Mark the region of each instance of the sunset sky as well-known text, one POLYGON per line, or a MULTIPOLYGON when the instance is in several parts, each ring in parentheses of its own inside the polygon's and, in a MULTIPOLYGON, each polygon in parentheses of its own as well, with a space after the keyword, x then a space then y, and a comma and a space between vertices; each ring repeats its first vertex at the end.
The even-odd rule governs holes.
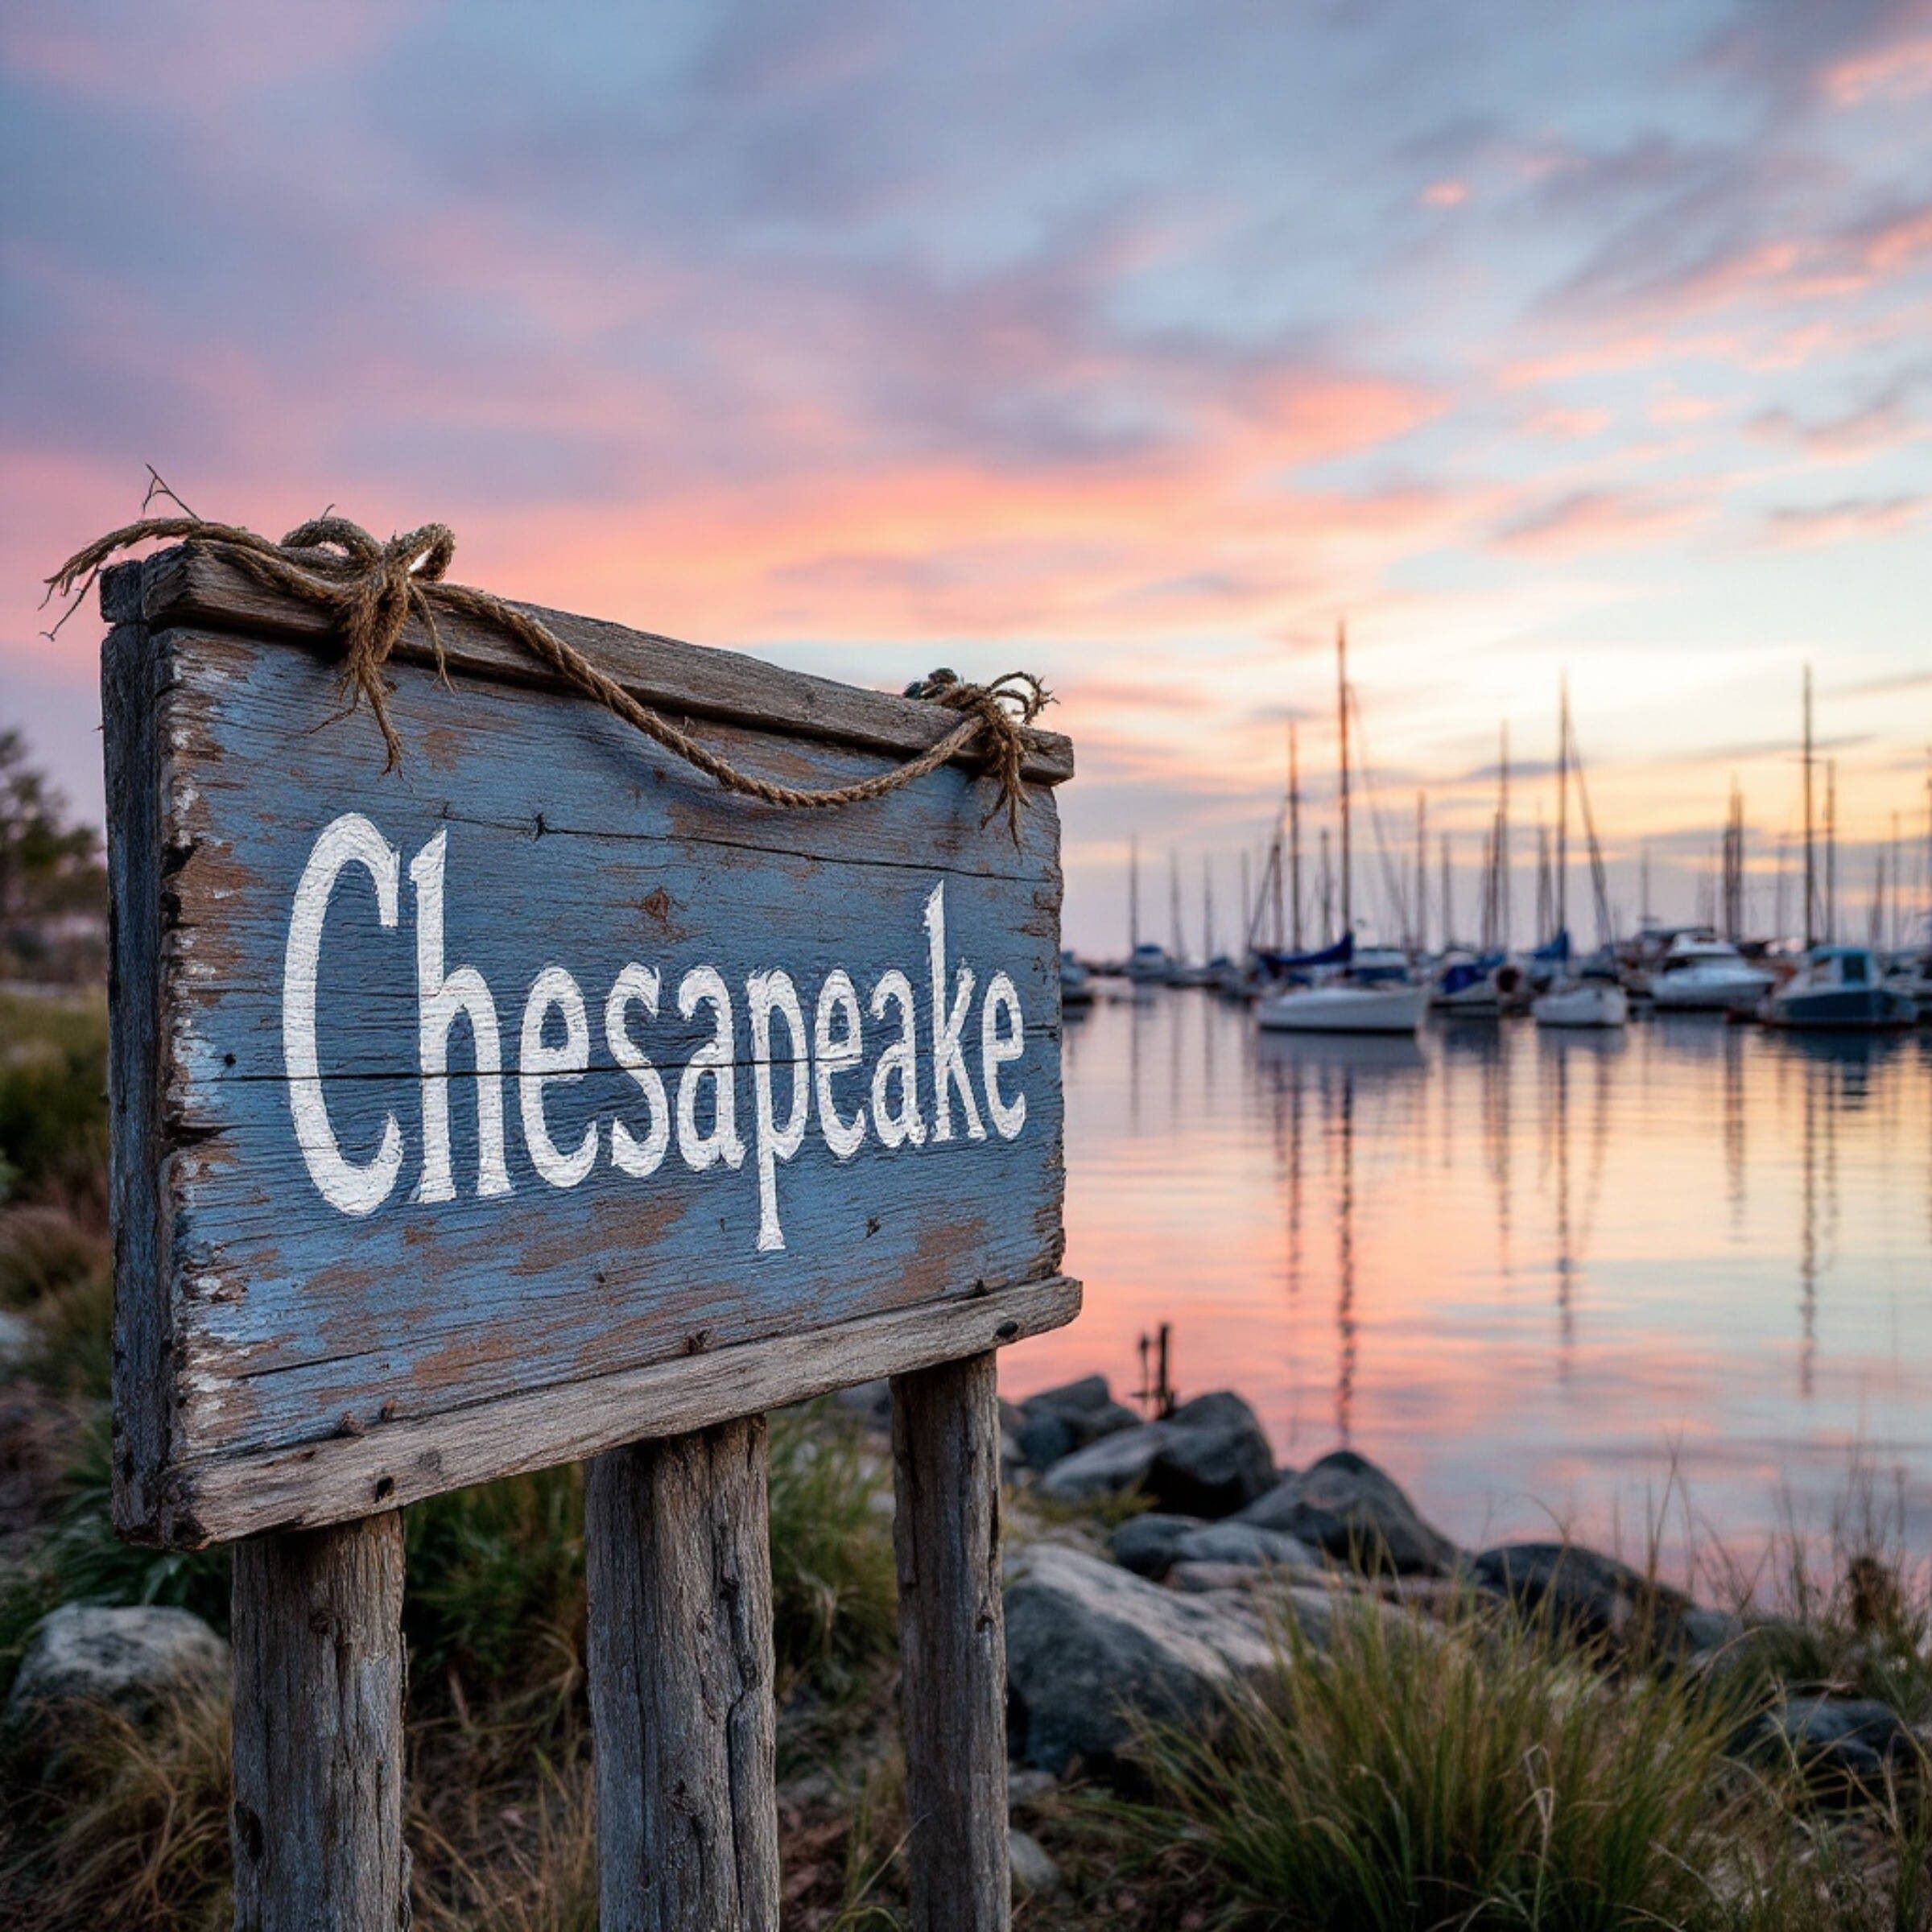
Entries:
POLYGON ((1505 719, 1520 758, 1518 927, 1565 670, 1619 900, 1633 913, 1638 844, 1652 841, 1662 912, 1688 915, 1736 774, 1762 865, 1795 823, 1800 671, 1815 666, 1820 741, 1838 762, 1846 900, 1862 926, 1874 848, 1898 811, 1922 877, 1932 707, 1932 0, 1794 4, 879 6, 125 5, 74 0, 0 14, 0 724, 18 720, 80 806, 100 811, 93 622, 43 639, 37 581, 89 536, 135 512, 150 461, 200 511, 276 532, 330 502, 379 532, 438 518, 454 526, 466 581, 869 683, 897 685, 932 666, 1044 675, 1081 765, 1065 807, 1071 940, 1118 947, 1128 834, 1139 833, 1155 902, 1178 848, 1192 895, 1206 855, 1232 899, 1236 852, 1265 838, 1292 715, 1317 800, 1330 790, 1332 626, 1347 613, 1380 807, 1406 828, 1418 787, 1456 841, 1467 906, 1505 719))

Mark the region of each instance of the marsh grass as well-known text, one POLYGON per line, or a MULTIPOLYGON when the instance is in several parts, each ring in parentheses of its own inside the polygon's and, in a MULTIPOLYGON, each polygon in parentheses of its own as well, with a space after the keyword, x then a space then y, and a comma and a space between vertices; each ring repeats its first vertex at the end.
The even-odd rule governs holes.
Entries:
POLYGON ((85 1224, 104 1228, 106 1219, 106 1010, 104 994, 49 1000, 0 993, 0 1199, 68 1208, 85 1224))
POLYGON ((1212 1730, 1149 1729, 1139 1754, 1154 1796, 1130 1814, 1153 1852, 1182 1853, 1236 1921, 1317 1932, 1416 1932, 1424 1927, 1539 1928, 1541 1932, 1617 1932, 1620 1928, 1744 1926, 1777 1865, 1759 1858, 1781 1815, 1765 1783, 1730 1766, 1725 1752, 1740 1714, 1734 1704, 1663 1679, 1608 1678, 1533 1620, 1471 1611, 1439 1629, 1389 1618, 1343 1599, 1323 1651, 1288 1627, 1276 1671, 1261 1692, 1236 1698, 1212 1730))

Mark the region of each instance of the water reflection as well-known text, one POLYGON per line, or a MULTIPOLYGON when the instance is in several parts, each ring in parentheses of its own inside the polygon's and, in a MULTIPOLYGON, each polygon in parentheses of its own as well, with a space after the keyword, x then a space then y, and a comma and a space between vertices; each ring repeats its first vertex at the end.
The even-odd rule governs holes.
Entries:
POLYGON ((1932 1299, 1923 1278, 1932 1199, 1932 1042, 1816 1040, 1685 1018, 1604 1036, 1459 1022, 1410 1041, 1256 1034, 1245 1012, 1196 992, 1103 1001, 1067 1027, 1069 1267, 1088 1282, 1088 1310, 1074 1328, 1011 1351, 1005 1373, 1010 1393, 1098 1367, 1132 1388, 1138 1336, 1170 1322, 1179 1393, 1232 1385, 1257 1402, 1283 1460, 1298 1463, 1343 1441, 1389 1463, 1462 1537, 1546 1526, 1551 1510, 1587 1529, 1641 1523, 1674 1453, 1703 1517, 1747 1544, 1773 1523, 1780 1487, 1820 1499, 1842 1484, 1854 1443, 1918 1486, 1932 1476, 1924 1402, 1932 1377, 1932 1299))

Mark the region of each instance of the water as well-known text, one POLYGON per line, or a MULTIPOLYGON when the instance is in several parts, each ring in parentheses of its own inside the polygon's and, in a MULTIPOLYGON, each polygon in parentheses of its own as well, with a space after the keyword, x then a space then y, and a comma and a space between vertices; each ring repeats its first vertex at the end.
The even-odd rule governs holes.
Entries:
POLYGON ((1086 1282, 1085 1311, 1072 1327, 1009 1352, 1003 1385, 1014 1397, 1097 1368, 1123 1393, 1139 1385, 1138 1339, 1164 1321, 1173 1326, 1172 1382, 1183 1396, 1231 1385, 1255 1404, 1282 1463, 1298 1466, 1346 1442, 1388 1466, 1440 1525, 1468 1543, 1565 1525, 1587 1538, 1637 1545, 1678 1475, 1669 1520, 1670 1559, 1712 1538, 1747 1558, 1790 1518, 1822 1530, 1858 1461, 1873 1472, 1922 1553, 1932 1525, 1932 1034, 1848 1041, 1771 1033, 1693 1016, 1641 1021, 1621 1034, 1543 1034, 1526 1022, 1433 1024, 1419 1041, 1259 1035, 1247 1009, 1195 991, 1131 998, 1124 991, 1067 1025, 1068 1270, 1086 1282))

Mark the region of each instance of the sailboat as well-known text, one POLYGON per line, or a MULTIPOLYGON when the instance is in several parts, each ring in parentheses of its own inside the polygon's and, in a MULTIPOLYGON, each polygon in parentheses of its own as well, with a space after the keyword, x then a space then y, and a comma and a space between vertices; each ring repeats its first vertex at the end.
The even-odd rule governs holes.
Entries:
POLYGON ((1591 817, 1571 723, 1566 679, 1561 685, 1558 772, 1558 800, 1553 883, 1556 935, 1539 955, 1567 964, 1571 947, 1567 920, 1567 807, 1571 778, 1574 773, 1585 824, 1602 947, 1576 973, 1559 977, 1531 1003, 1532 1019, 1543 1027, 1604 1029, 1624 1026, 1629 1018, 1629 1001, 1608 947, 1611 925, 1602 856, 1591 817))
POLYGON ((1318 952, 1265 955, 1265 963, 1274 973, 1290 976, 1290 985, 1260 999, 1256 1006, 1257 1023, 1265 1031, 1415 1034, 1429 1004, 1427 986, 1384 980, 1367 980, 1355 975, 1348 742, 1349 695, 1345 624, 1337 628, 1340 857, 1341 937, 1335 944, 1318 952))
POLYGON ((1130 840, 1129 914, 1130 949, 1125 968, 1127 977, 1138 986, 1164 984, 1170 965, 1166 950, 1156 943, 1140 939, 1138 848, 1137 836, 1130 840))

